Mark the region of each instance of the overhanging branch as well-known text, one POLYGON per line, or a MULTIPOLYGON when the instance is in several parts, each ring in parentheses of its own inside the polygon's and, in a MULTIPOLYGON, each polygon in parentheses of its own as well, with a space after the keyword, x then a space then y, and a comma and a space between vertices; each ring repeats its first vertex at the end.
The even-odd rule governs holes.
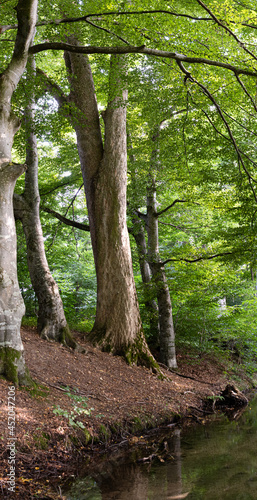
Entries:
MULTIPOLYGON (((39 22, 35 25, 38 27, 40 26, 53 25, 57 26, 61 24, 68 24, 78 22, 84 22, 91 18, 98 18, 104 16, 112 16, 133 15, 156 14, 166 14, 177 17, 182 17, 190 19, 196 21, 212 21, 211 17, 206 18, 204 17, 198 17, 192 16, 188 14, 182 14, 171 11, 159 9, 160 10, 152 10, 130 11, 124 11, 122 12, 118 11, 114 11, 95 13, 88 14, 84 16, 77 17, 71 18, 66 18, 51 20, 47 20, 39 22)), ((0 29, 0 34, 4 33, 5 31, 10 30, 17 29, 17 25, 3 25, 0 29)))
POLYGON ((62 42, 48 42, 44 43, 38 44, 30 48, 30 53, 33 54, 48 50, 59 50, 76 53, 89 54, 123 54, 136 53, 151 56, 171 59, 180 62, 185 62, 193 64, 203 64, 211 66, 218 67, 229 70, 238 75, 243 74, 248 76, 257 77, 257 72, 244 68, 237 67, 231 64, 200 57, 191 57, 175 52, 148 48, 145 45, 137 46, 107 47, 89 46, 77 46, 62 42))
POLYGON ((248 170, 242 157, 242 155, 227 120, 226 119, 220 106, 214 97, 208 89, 196 79, 192 76, 190 72, 185 68, 181 61, 177 61, 177 63, 182 72, 186 75, 185 80, 189 79, 191 82, 196 84, 209 99, 214 105, 222 121, 225 126, 232 144, 237 154, 239 169, 240 169, 241 165, 248 178, 249 185, 252 191, 254 198, 257 204, 257 197, 252 182, 256 183, 256 181, 252 176, 248 170))

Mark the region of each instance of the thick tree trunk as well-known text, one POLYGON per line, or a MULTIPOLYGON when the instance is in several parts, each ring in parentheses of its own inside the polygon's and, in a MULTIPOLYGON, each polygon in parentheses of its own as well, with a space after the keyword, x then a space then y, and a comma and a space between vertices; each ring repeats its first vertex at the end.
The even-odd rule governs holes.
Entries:
POLYGON ((13 55, 10 64, 2 74, 0 80, 0 183, 1 187, 0 200, 0 373, 16 384, 25 383, 29 380, 24 361, 23 350, 20 334, 20 328, 21 320, 25 310, 18 283, 16 257, 16 236, 13 209, 13 193, 16 180, 24 170, 24 166, 11 164, 11 152, 14 136, 19 127, 19 122, 12 112, 11 107, 11 99, 14 91, 25 69, 28 55, 28 51, 34 32, 36 20, 37 0, 19 0, 17 7, 18 28, 13 55))
POLYGON ((127 153, 126 148, 126 105, 127 91, 122 89, 121 74, 124 69, 124 58, 112 57, 110 83, 112 95, 104 115, 105 127, 105 143, 103 148, 96 97, 90 64, 87 57, 78 54, 66 53, 65 60, 71 86, 70 101, 77 107, 73 124, 76 131, 78 147, 87 201, 89 220, 97 277, 97 307, 95 323, 90 336, 92 341, 101 345, 103 349, 122 355, 130 362, 142 362, 148 365, 157 366, 146 344, 143 333, 135 287, 126 218, 127 153))
POLYGON ((96 201, 95 210, 97 222, 96 233, 97 257, 96 264, 98 289, 96 318, 93 330, 98 339, 110 349, 118 353, 124 351, 140 335, 142 329, 134 281, 129 240, 126 221, 127 154, 126 137, 126 106, 127 92, 121 90, 120 80, 123 62, 123 58, 112 58, 110 85, 112 92, 115 87, 121 92, 111 100, 104 115, 105 127, 105 143, 103 159, 101 164, 96 182, 96 201))
POLYGON ((156 189, 154 180, 153 179, 148 189, 147 204, 147 221, 148 243, 148 258, 154 283, 155 283, 159 312, 160 338, 160 349, 161 361, 170 368, 177 368, 175 346, 175 334, 173 322, 171 299, 164 269, 160 264, 158 241, 158 219, 157 215, 156 189))
MULTIPOLYGON (((27 168, 25 176, 25 186, 24 193, 20 196, 15 195, 14 200, 14 204, 15 218, 20 219, 22 223, 26 241, 28 266, 32 285, 38 300, 39 309, 37 326, 38 332, 42 338, 54 340, 75 347, 76 343, 72 339, 71 334, 65 316, 62 302, 58 287, 50 271, 46 257, 45 252, 43 236, 39 212, 40 198, 38 186, 38 164, 37 141, 34 131, 34 106, 33 97, 32 95, 30 103, 27 107, 25 115, 26 121, 27 149, 26 162, 27 168)), ((33 61, 31 61, 32 73, 35 70, 33 61)))

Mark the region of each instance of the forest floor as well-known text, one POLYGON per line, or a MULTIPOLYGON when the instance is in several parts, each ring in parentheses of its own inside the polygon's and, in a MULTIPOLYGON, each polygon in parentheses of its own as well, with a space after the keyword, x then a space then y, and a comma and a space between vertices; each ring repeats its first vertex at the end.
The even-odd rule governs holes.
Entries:
POLYGON ((22 328, 22 338, 24 345, 26 363, 33 379, 39 385, 29 389, 15 389, 15 409, 16 413, 15 432, 16 444, 15 483, 16 491, 14 495, 8 491, 8 478, 10 450, 7 445, 10 441, 10 428, 8 428, 8 396, 11 384, 0 378, 0 498, 29 499, 33 498, 50 499, 62 498, 60 484, 69 476, 77 474, 83 461, 92 462, 103 448, 108 451, 114 446, 125 442, 129 445, 135 445, 147 429, 165 426, 173 426, 176 421, 181 425, 186 425, 190 422, 204 423, 206 415, 203 409, 203 402, 207 397, 214 400, 231 380, 242 391, 250 387, 249 379, 239 367, 229 372, 226 361, 220 362, 215 355, 182 351, 177 352, 178 368, 177 373, 164 370, 165 379, 161 380, 147 369, 143 367, 128 366, 123 359, 100 351, 87 342, 83 334, 74 334, 82 347, 86 348, 84 353, 75 352, 58 344, 40 339, 34 328, 22 328))

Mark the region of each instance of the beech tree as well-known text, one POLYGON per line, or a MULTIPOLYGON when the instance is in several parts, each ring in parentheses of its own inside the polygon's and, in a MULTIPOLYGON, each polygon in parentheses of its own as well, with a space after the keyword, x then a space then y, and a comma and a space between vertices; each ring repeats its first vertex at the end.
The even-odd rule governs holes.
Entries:
MULTIPOLYGON (((95 262, 97 281, 97 304, 95 321, 90 337, 93 342, 101 345, 103 349, 122 355, 130 362, 142 362, 150 366, 156 365, 144 339, 134 280, 129 240, 126 219, 127 150, 126 137, 126 108, 127 92, 125 84, 125 56, 112 56, 110 64, 109 93, 107 109, 102 113, 105 127, 104 146, 102 136, 92 72, 87 56, 65 52, 65 60, 71 91, 68 99, 57 85, 47 79, 47 86, 54 94, 60 105, 69 111, 70 119, 76 132, 78 149, 86 196, 92 245, 95 262)), ((69 41, 75 46, 80 46, 75 37, 70 36, 69 41)))
POLYGON ((20 126, 20 122, 11 109, 11 102, 13 93, 17 86, 26 66, 29 50, 34 34, 37 12, 37 0, 19 0, 17 7, 18 26, 14 49, 11 60, 8 65, 2 72, 0 80, 0 182, 1 186, 0 207, 0 337, 0 372, 15 383, 26 382, 27 377, 20 333, 21 320, 24 313, 24 304, 20 292, 17 278, 16 257, 16 236, 13 209, 13 193, 16 180, 25 170, 25 165, 12 164, 11 153, 14 136, 20 126))
MULTIPOLYGON (((92 13, 85 13, 83 2, 78 6, 60 5, 60 11, 68 10, 62 18, 46 19, 40 10, 39 35, 29 53, 36 54, 52 50, 64 52, 71 90, 68 109, 78 138, 78 146, 84 179, 98 282, 98 298, 94 338, 106 348, 134 359, 142 357, 151 359, 143 337, 135 291, 125 219, 126 201, 126 88, 121 82, 125 76, 124 61, 125 54, 132 54, 135 60, 158 60, 164 75, 178 75, 185 86, 188 103, 202 108, 206 120, 210 120, 229 148, 231 162, 236 162, 255 200, 254 159, 251 151, 242 149, 234 118, 228 118, 225 111, 227 104, 223 87, 236 89, 240 104, 256 112, 256 106, 253 96, 256 76, 255 63, 257 58, 253 49, 247 45, 255 26, 248 22, 249 15, 255 20, 254 9, 239 4, 240 17, 234 13, 238 2, 229 0, 230 9, 221 8, 223 4, 208 1, 208 6, 201 0, 193 2, 174 2, 174 11, 169 8, 165 10, 159 8, 159 2, 152 1, 145 11, 135 2, 126 9, 123 4, 116 9, 112 3, 99 2, 99 12, 92 12, 95 4, 88 4, 92 13), (93 54, 113 56, 110 73, 111 82, 115 81, 116 92, 109 95, 107 108, 103 116, 105 124, 105 135, 103 143, 91 67, 93 54), (80 23, 82 42, 70 38, 73 23, 80 23), (123 306, 119 300, 118 287, 123 290, 123 306), (116 326, 127 325, 120 337, 116 326), (82 78, 87 84, 87 88, 81 86, 82 78), (210 31, 214 38, 210 46, 210 31), (124 318, 118 315, 123 309, 124 318), (110 286, 112 299, 108 297, 110 286)), ((11 143, 17 126, 10 109, 10 100, 25 67, 36 14, 36 2, 20 1, 17 8, 18 18, 18 28, 15 47, 10 65, 4 70, 1 80, 1 95, 3 106, 1 113, 2 135, 11 139, 2 144, 2 158, 7 158, 8 162, 2 160, 3 186, 9 177, 3 169, 9 164, 11 143), (21 16, 26 12, 26 23, 21 16), (31 13, 32 7, 34 12, 33 23, 31 13)), ((10 248, 5 247, 1 258, 6 255, 1 272, 5 273, 10 257, 10 248)), ((1 32, 17 29, 15 25, 1 27, 1 32)), ((12 165, 9 172, 16 171, 16 177, 23 169, 12 165)), ((174 261, 174 257, 165 259, 163 264, 174 261)), ((17 289, 17 279, 11 275, 11 281, 16 283, 15 294, 17 289)), ((46 4, 42 4, 47 14, 51 14, 46 4)), ((14 178, 13 172, 10 181, 13 190, 14 178)), ((4 318, 4 331, 9 331, 4 318)), ((63 97, 67 101, 67 85, 63 97)), ((1 286, 1 294, 7 288, 1 286)), ((16 318, 22 315, 22 308, 16 318)), ((13 204, 9 201, 10 211, 13 204)))
POLYGON ((38 302, 38 308, 37 331, 43 339, 59 341, 74 348, 76 344, 71 335, 64 313, 62 301, 57 284, 53 278, 48 265, 45 252, 43 235, 39 213, 40 197, 38 183, 38 161, 37 138, 35 132, 34 118, 35 101, 34 92, 31 84, 35 78, 35 62, 33 57, 30 58, 27 79, 30 79, 29 102, 26 107, 25 112, 26 146, 26 159, 25 188, 21 195, 14 194, 14 208, 15 218, 21 220, 26 240, 27 261, 31 280, 38 302))

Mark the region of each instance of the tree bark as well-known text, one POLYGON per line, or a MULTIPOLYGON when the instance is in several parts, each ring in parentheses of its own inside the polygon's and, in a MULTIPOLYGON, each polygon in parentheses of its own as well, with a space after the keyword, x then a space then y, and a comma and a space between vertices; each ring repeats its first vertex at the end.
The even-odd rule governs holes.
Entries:
MULTIPOLYGON (((77 345, 73 340, 64 314, 63 305, 57 284, 53 278, 49 268, 45 253, 43 235, 39 213, 40 199, 38 184, 38 163, 37 140, 34 130, 34 98, 32 88, 30 91, 30 100, 25 112, 26 145, 26 163, 27 167, 25 175, 25 188, 23 194, 14 196, 14 208, 15 218, 21 220, 26 240, 28 269, 30 274, 31 282, 37 298, 39 307, 37 326, 38 332, 42 338, 54 340, 68 345, 72 347, 77 345)), ((30 62, 31 76, 35 73, 35 64, 33 58, 30 62)))
POLYGON ((144 304, 148 314, 149 322, 149 330, 151 345, 159 345, 160 339, 159 316, 158 310, 158 306, 156 302, 153 297, 155 295, 152 289, 152 276, 150 266, 148 260, 147 247, 145 235, 145 231, 141 221, 137 218, 138 219, 133 219, 133 227, 130 231, 134 238, 137 246, 138 256, 142 280, 144 287, 144 304))
POLYGON ((24 165, 16 165, 11 162, 11 152, 14 136, 20 125, 19 121, 11 110, 11 102, 12 96, 25 69, 28 56, 28 52, 34 32, 36 20, 37 6, 37 0, 19 0, 17 7, 18 28, 13 55, 9 65, 0 76, 0 183, 1 187, 0 202, 0 373, 17 385, 21 383, 27 383, 29 378, 25 365, 22 341, 20 335, 20 325, 25 309, 19 288, 17 275, 16 250, 16 239, 15 224, 13 212, 13 192, 17 178, 25 171, 24 165))
POLYGON ((161 361, 170 368, 177 368, 175 345, 175 334, 173 322, 171 299, 164 268, 160 263, 158 243, 158 222, 157 211, 156 190, 154 178, 153 180, 152 178, 148 188, 147 205, 147 220, 148 246, 148 259, 152 274, 152 278, 156 287, 156 291, 159 313, 160 337, 160 349, 161 361))
POLYGON ((111 95, 107 109, 103 114, 105 125, 105 139, 103 148, 97 104, 91 68, 87 57, 78 54, 66 53, 65 60, 71 86, 70 101, 73 105, 73 125, 76 131, 78 148, 85 188, 88 209, 90 230, 97 277, 97 306, 95 322, 90 337, 93 342, 99 344, 104 349, 123 356, 130 362, 139 362, 155 367, 157 366, 147 346, 143 333, 133 274, 131 254, 126 219, 127 152, 126 147, 126 107, 127 91, 122 88, 121 74, 124 70, 124 57, 114 56, 111 61, 110 78, 111 95))

